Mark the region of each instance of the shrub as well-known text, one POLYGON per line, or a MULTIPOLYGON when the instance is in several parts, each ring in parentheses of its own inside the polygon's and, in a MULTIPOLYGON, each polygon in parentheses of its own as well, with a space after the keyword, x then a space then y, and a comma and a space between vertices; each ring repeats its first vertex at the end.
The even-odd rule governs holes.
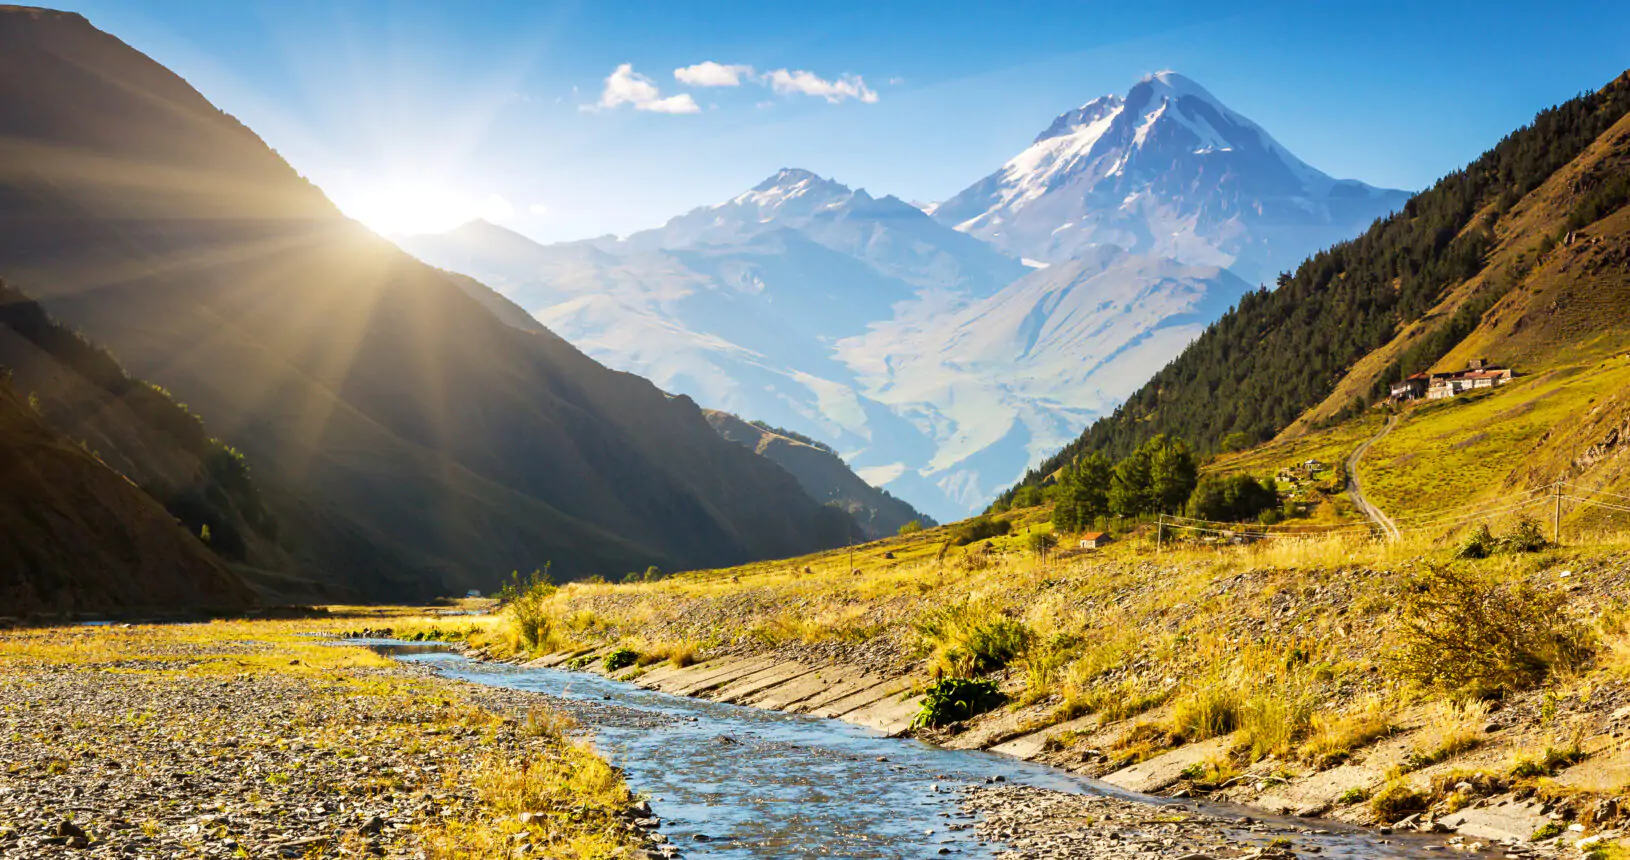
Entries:
POLYGON ((1403 609, 1401 642, 1392 660, 1393 671, 1407 680, 1453 692, 1521 690, 1538 682, 1554 670, 1576 668, 1591 656, 1595 647, 1590 631, 1567 616, 1561 594, 1541 591, 1525 583, 1491 584, 1452 568, 1438 568, 1415 582, 1403 609))
POLYGON ((1413 813, 1425 811, 1429 799, 1424 795, 1415 791, 1402 781, 1395 781, 1390 783, 1370 799, 1370 806, 1378 821, 1389 823, 1397 821, 1413 813))
POLYGON ((898 534, 903 536, 920 532, 924 530, 922 522, 916 518, 900 526, 898 530, 898 534))
POLYGON ((1008 534, 1013 526, 1009 520, 995 519, 987 515, 983 515, 958 523, 952 530, 952 542, 959 547, 979 541, 1008 534))
POLYGON ((1531 553, 1541 551, 1551 546, 1550 541, 1545 538, 1540 526, 1532 517, 1525 516, 1519 519, 1512 532, 1502 537, 1499 542, 1499 549, 1504 552, 1513 553, 1531 553))
POLYGON ((987 603, 970 600, 928 611, 913 625, 921 640, 920 645, 930 656, 930 666, 937 672, 955 677, 967 677, 1001 668, 1024 653, 1034 636, 1023 622, 1008 617, 987 603))
POLYGON ((1345 806, 1363 802, 1369 799, 1370 795, 1369 791, 1365 788, 1360 786, 1355 786, 1346 790, 1339 795, 1336 801, 1338 805, 1345 806))
POLYGON ((1027 544, 1031 552, 1037 555, 1044 555, 1058 544, 1057 536, 1051 532, 1036 532, 1031 534, 1027 540, 1027 544))
POLYGON ((553 620, 547 609, 547 603, 557 589, 550 581, 547 570, 536 570, 525 580, 516 572, 512 572, 512 580, 500 590, 499 599, 522 645, 529 649, 535 649, 553 643, 553 620))
POLYGON ((1480 559, 1487 558, 1493 552, 1496 545, 1496 540, 1487 524, 1479 524, 1462 542, 1456 552, 1456 557, 1463 559, 1480 559))
POLYGON ((1003 704, 1005 698, 995 683, 987 680, 974 680, 953 677, 938 680, 928 688, 921 709, 912 723, 912 727, 936 727, 967 719, 995 708, 1003 704))
POLYGON ((606 672, 613 672, 634 665, 640 658, 640 654, 635 650, 624 647, 619 647, 604 657, 603 666, 606 672))
POLYGON ((1530 841, 1535 842, 1539 842, 1551 839, 1561 835, 1566 831, 1566 827, 1562 823, 1555 821, 1549 821, 1537 828, 1530 837, 1530 841))

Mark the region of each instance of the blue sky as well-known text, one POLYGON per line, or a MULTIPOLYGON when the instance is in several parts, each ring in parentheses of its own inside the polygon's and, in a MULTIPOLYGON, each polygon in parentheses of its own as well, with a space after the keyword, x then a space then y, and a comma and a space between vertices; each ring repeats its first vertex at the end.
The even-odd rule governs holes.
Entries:
POLYGON ((752 3, 342 2, 194 0, 76 0, 62 3, 181 74, 215 103, 243 120, 350 213, 386 231, 436 230, 481 213, 543 241, 564 240, 652 227, 687 209, 733 196, 783 166, 805 167, 873 192, 923 201, 945 198, 998 167, 1060 113, 1107 92, 1123 92, 1143 74, 1169 68, 1194 78, 1231 107, 1257 121, 1302 159, 1336 176, 1414 190, 1466 162, 1545 106, 1603 84, 1630 65, 1630 4, 1620 3, 1250 3, 752 3), (735 76, 738 86, 702 86, 735 76), (708 65, 677 80, 675 70, 708 65))

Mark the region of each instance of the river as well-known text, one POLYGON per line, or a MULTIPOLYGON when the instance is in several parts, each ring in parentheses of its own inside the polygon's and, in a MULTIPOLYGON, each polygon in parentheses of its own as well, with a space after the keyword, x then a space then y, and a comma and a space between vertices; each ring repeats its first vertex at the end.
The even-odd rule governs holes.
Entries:
MULTIPOLYGON (((540 693, 588 706, 572 708, 594 731, 595 747, 624 772, 631 787, 648 798, 663 821, 662 832, 691 858, 918 858, 948 853, 960 857, 990 857, 1005 847, 978 838, 972 817, 959 808, 963 786, 1003 781, 1074 793, 1098 793, 1169 806, 1177 801, 1132 794, 1069 772, 987 752, 942 749, 916 740, 892 738, 851 723, 670 695, 589 673, 469 661, 441 646, 368 640, 362 643, 402 660, 428 665, 444 677, 540 693)), ((1330 823, 1266 818, 1277 829, 1325 829, 1327 833, 1296 833, 1297 849, 1337 858, 1441 858, 1442 840, 1379 835, 1330 823)), ((1258 812, 1184 800, 1185 807, 1237 819, 1258 812)), ((1272 835, 1242 828, 1230 832, 1243 840, 1267 841, 1272 835)))

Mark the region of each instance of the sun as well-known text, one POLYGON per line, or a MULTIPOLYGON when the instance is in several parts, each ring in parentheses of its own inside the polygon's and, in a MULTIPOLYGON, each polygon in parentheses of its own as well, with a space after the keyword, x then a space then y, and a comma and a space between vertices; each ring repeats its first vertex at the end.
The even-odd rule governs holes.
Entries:
POLYGON ((348 183, 334 191, 332 197, 342 212, 383 236, 400 236, 443 232, 477 219, 500 221, 510 218, 515 211, 505 198, 495 192, 482 195, 450 187, 446 184, 406 179, 383 179, 372 181, 348 183))

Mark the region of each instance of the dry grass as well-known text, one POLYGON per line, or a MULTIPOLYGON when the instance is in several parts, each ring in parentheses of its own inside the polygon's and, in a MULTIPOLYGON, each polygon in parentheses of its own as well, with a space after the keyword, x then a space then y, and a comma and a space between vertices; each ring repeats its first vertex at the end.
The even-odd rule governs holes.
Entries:
POLYGON ((1442 702, 1437 708, 1429 721, 1412 742, 1401 766, 1406 771, 1418 770, 1444 761, 1480 746, 1484 741, 1483 727, 1487 720, 1488 708, 1484 702, 1442 702))
POLYGON ((1358 708, 1346 713, 1318 713, 1311 716, 1308 735, 1299 750, 1299 756, 1317 769, 1323 770, 1346 761, 1352 753, 1396 732, 1397 728, 1394 719, 1395 708, 1379 698, 1374 698, 1358 708))
POLYGON ((494 755, 483 762, 469 777, 484 814, 475 819, 446 822, 422 830, 426 856, 435 860, 472 860, 542 856, 586 860, 624 856, 634 844, 623 827, 621 815, 633 799, 619 774, 582 742, 573 741, 567 733, 575 727, 561 714, 528 720, 528 733, 547 742, 543 749, 517 761, 494 755))

